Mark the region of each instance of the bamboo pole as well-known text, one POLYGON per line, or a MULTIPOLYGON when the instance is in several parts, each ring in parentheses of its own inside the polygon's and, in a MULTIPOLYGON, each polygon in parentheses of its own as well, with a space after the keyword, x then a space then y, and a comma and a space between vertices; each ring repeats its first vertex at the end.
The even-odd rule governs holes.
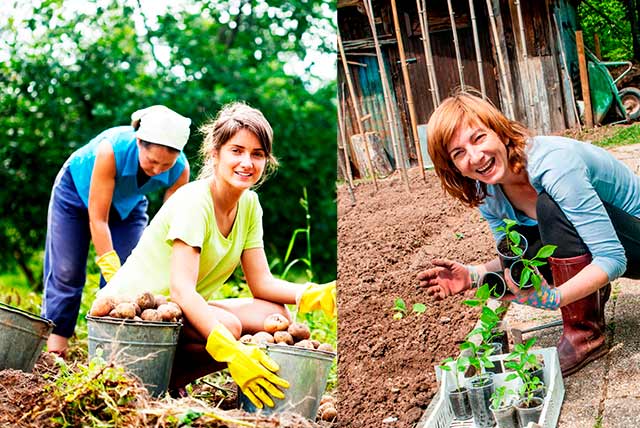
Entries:
POLYGON ((579 64, 579 68, 581 83, 584 106, 585 127, 588 129, 593 127, 593 115, 590 94, 588 72, 584 48, 583 35, 582 31, 576 31, 576 41, 579 64))
POLYGON ((439 90, 434 68, 428 25, 428 19, 426 9, 425 0, 416 0, 417 7, 422 35, 423 48, 425 52, 425 59, 427 67, 427 71, 432 99, 433 106, 434 110, 440 103, 439 90))
POLYGON ((482 57, 480 49, 475 11, 474 8, 474 0, 469 0, 469 4, 472 26, 477 65, 481 91, 483 98, 486 98, 486 88, 484 78, 482 57))
POLYGON ((364 5, 371 29, 378 61, 379 69, 384 97, 385 105, 388 121, 389 129, 397 167, 400 167, 401 173, 405 183, 407 191, 410 191, 410 188, 404 160, 397 140, 393 119, 394 115, 391 106, 390 96, 391 94, 385 66, 377 35, 377 31, 375 26, 375 22, 372 10, 371 0, 363 0, 364 5))
POLYGON ((340 35, 338 32, 337 36, 338 46, 348 87, 354 110, 358 132, 362 137, 364 142, 366 158, 367 158, 367 165, 371 173, 373 184, 377 193, 378 188, 375 171, 373 165, 370 154, 368 142, 364 131, 358 105, 353 85, 349 68, 344 51, 340 35))
POLYGON ((486 0, 486 2, 490 20, 496 53, 498 57, 498 63, 503 84, 506 95, 508 107, 508 115, 513 120, 515 117, 514 103, 506 73, 506 69, 502 52, 499 41, 498 33, 492 6, 491 0, 486 0))
POLYGON ((348 149, 348 145, 346 137, 346 130, 343 118, 344 114, 343 112, 343 108, 346 108, 346 102, 344 92, 344 85, 343 87, 340 105, 338 107, 337 111, 339 130, 340 135, 344 153, 345 167, 345 174, 347 177, 348 190, 352 201, 352 206, 356 204, 356 201, 353 190, 353 182, 351 169, 349 160, 348 149))
POLYGON ((523 94, 528 100, 530 119, 529 126, 533 129, 537 129, 536 107, 535 106, 533 92, 531 85, 532 80, 530 76, 529 63, 524 27, 521 9, 519 0, 515 0, 514 3, 516 7, 517 15, 518 19, 522 53, 524 74, 524 78, 522 82, 523 94), (527 89, 525 92, 525 85, 527 89))
POLYGON ((461 88, 462 92, 466 90, 464 79, 463 68, 460 51, 459 44, 457 36, 457 31, 455 23, 454 12, 452 7, 451 0, 447 0, 452 30, 455 51, 458 71, 461 88))
POLYGON ((596 57, 600 60, 602 60, 601 51, 600 39, 598 33, 595 33, 594 36, 594 52, 596 57))
POLYGON ((414 103, 412 93, 411 81, 410 81, 403 42, 399 23, 395 0, 391 0, 391 4, 395 30, 397 40, 400 59, 409 113, 412 133, 416 150, 419 165, 423 179, 426 180, 426 176, 424 166, 417 127, 417 121, 414 103))

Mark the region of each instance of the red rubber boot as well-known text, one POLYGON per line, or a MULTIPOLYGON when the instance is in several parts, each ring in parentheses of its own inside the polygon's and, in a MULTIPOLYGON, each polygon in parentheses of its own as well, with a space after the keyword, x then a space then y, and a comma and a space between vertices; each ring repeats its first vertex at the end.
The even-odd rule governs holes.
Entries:
MULTIPOLYGON (((609 297, 611 286, 608 284, 599 290, 573 303, 566 305, 561 308, 563 323, 563 333, 557 345, 563 378, 574 373, 590 362, 606 354, 608 350, 605 345, 605 329, 604 306, 609 297)), ((591 255, 587 254, 569 258, 557 258, 549 257, 549 264, 551 268, 554 284, 558 286, 564 283, 574 276, 591 262, 591 255)))

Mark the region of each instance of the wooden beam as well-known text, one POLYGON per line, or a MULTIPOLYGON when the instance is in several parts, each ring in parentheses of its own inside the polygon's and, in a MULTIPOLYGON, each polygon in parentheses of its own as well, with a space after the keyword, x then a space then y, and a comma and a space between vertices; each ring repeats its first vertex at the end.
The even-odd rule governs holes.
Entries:
POLYGON ((413 99, 411 82, 409 76, 406 57, 399 23, 395 0, 391 0, 392 13, 393 17, 396 36, 398 43, 398 47, 405 90, 409 112, 412 134, 420 168, 423 180, 426 180, 423 160, 419 142, 419 138, 417 130, 417 121, 414 103, 413 99))
POLYGON ((588 71, 585 55, 585 51, 582 31, 576 31, 576 42, 578 55, 580 75, 584 107, 585 128, 593 128, 593 115, 590 94, 588 71))

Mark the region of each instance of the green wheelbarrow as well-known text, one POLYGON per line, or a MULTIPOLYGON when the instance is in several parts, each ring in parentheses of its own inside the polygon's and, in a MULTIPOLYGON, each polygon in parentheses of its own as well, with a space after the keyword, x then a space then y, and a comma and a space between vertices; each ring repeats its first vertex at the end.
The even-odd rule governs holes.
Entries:
POLYGON ((632 68, 632 63, 628 61, 613 61, 607 62, 601 61, 587 50, 585 50, 588 57, 588 69, 591 100, 594 119, 594 124, 601 124, 613 106, 617 117, 623 118, 613 123, 626 122, 640 119, 640 89, 630 87, 618 89, 617 84, 632 68), (626 64, 627 68, 614 81, 607 67, 621 66, 626 64))

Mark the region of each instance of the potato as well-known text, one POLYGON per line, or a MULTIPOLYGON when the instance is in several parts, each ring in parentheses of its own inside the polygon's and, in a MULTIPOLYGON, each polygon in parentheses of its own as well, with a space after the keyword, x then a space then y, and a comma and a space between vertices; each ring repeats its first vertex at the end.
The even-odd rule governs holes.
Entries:
POLYGON ((249 334, 245 334, 240 339, 239 338, 240 342, 247 344, 245 343, 252 343, 253 336, 249 334))
POLYGON ((287 332, 285 331, 276 331, 273 335, 275 343, 283 343, 289 345, 293 345, 294 343, 293 337, 287 332))
POLYGON ((287 330, 291 335, 295 341, 299 341, 309 339, 310 335, 310 331, 308 326, 302 323, 297 323, 297 322, 290 325, 287 330))
POLYGON ((176 321, 176 312, 175 308, 174 308, 168 304, 164 304, 166 305, 160 305, 157 309, 157 311, 163 321, 167 322, 176 321))
POLYGON ((271 334, 275 333, 277 331, 282 331, 287 330, 290 324, 288 320, 285 316, 276 313, 268 316, 264 321, 264 325, 263 326, 265 331, 271 334))
POLYGON ((90 310, 89 314, 93 316, 101 317, 106 316, 115 308, 115 303, 113 297, 100 297, 95 300, 94 301, 90 310))
POLYGON ((133 304, 135 309, 136 315, 139 316, 141 315, 142 311, 141 307, 136 303, 134 302, 133 304))
POLYGON ((307 340, 302 340, 298 342, 293 346, 304 348, 307 349, 315 349, 312 344, 311 341, 307 340))
POLYGON ((318 409, 318 414, 321 415, 326 409, 330 408, 335 407, 335 404, 332 402, 323 402, 325 403, 321 403, 318 409))
POLYGON ((167 305, 168 305, 174 310, 174 314, 176 319, 180 318, 183 316, 182 311, 180 307, 177 303, 173 302, 168 302, 167 305))
POLYGON ((147 309, 155 309, 157 306, 154 295, 149 292, 145 292, 140 294, 136 297, 135 302, 140 308, 143 311, 147 309))
POLYGON ((114 318, 116 318, 116 310, 115 308, 110 311, 108 316, 114 318))
POLYGON ((310 339, 310 340, 312 343, 315 349, 316 349, 320 346, 321 342, 317 340, 314 339, 310 339))
POLYGON ((262 343, 274 343, 274 339, 272 335, 270 333, 263 331, 259 331, 261 332, 258 332, 253 335, 252 342, 257 344, 262 343))
POLYGON ((143 321, 143 319, 138 316, 136 316, 132 319, 135 321, 143 321))
POLYGON ((134 304, 129 302, 128 302, 118 304, 115 308, 115 317, 125 319, 133 319, 136 315, 134 304))
POLYGON ((331 345, 327 343, 323 343, 319 345, 317 349, 321 351, 331 352, 335 352, 335 350, 332 345, 331 345))
POLYGON ((157 310, 153 309, 146 309, 142 312, 141 316, 142 320, 149 321, 155 321, 159 322, 164 320, 160 314, 159 314, 157 310))
POLYGON ((326 403, 333 403, 335 406, 336 398, 330 395, 326 394, 324 395, 323 395, 320 401, 320 404, 321 406, 326 403))
POLYGON ((325 421, 335 421, 337 417, 337 410, 333 407, 329 407, 323 411, 321 415, 321 419, 325 421))
POLYGON ((161 305, 169 303, 168 302, 168 300, 166 296, 162 295, 156 295, 154 296, 156 307, 156 308, 161 305))

